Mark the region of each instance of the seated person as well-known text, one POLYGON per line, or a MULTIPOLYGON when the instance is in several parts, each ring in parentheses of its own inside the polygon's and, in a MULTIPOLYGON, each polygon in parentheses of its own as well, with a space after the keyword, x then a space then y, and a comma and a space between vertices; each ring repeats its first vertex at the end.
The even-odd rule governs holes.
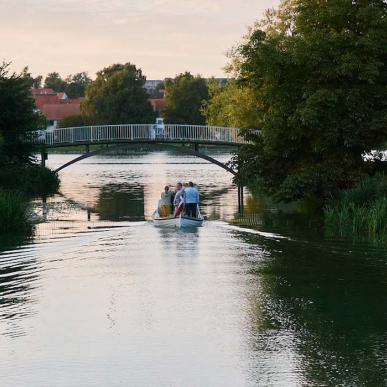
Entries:
POLYGON ((166 217, 171 216, 172 212, 173 195, 171 191, 169 190, 169 186, 165 186, 164 190, 165 191, 161 193, 161 199, 159 203, 159 212, 161 217, 166 217))

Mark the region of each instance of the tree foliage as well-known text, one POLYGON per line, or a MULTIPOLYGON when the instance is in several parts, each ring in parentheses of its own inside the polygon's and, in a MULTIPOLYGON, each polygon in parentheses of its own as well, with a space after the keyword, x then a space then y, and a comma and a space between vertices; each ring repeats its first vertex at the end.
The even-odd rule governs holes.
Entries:
MULTIPOLYGON (((82 72, 67 76, 64 80, 58 72, 51 72, 53 73, 49 73, 45 79, 44 86, 52 89, 56 92, 65 92, 69 98, 76 98, 85 97, 86 90, 88 86, 92 81, 89 77, 87 72, 82 72)), ((40 87, 42 76, 36 78, 32 78, 33 83, 34 87, 40 87)))
POLYGON ((58 126, 58 127, 62 128, 75 127, 80 127, 92 125, 94 124, 94 118, 86 115, 78 114, 80 115, 74 115, 68 116, 59 121, 58 126))
POLYGON ((367 170, 363 155, 387 141, 386 112, 386 62, 387 46, 386 3, 381 0, 366 1, 354 0, 285 0, 277 11, 268 12, 266 19, 253 29, 248 38, 235 52, 233 67, 239 77, 239 82, 253 90, 257 100, 257 124, 262 130, 262 135, 253 137, 254 145, 245 147, 241 150, 242 178, 246 180, 259 179, 265 189, 280 200, 292 200, 309 196, 324 198, 332 196, 340 189, 353 186, 367 170))
POLYGON ((206 80, 199 76, 193 76, 191 73, 187 72, 183 74, 180 74, 173 79, 166 80, 166 107, 164 113, 164 117, 166 122, 174 124, 187 124, 200 125, 205 123, 205 117, 202 111, 202 108, 204 101, 208 100, 209 96, 208 86, 206 80))
POLYGON ((133 64, 127 63, 125 64, 115 64, 98 72, 96 80, 91 83, 87 89, 87 100, 82 106, 83 113, 95 118, 96 122, 110 124, 133 123, 151 123, 154 119, 154 114, 148 99, 147 91, 143 87, 146 79, 141 70, 136 68, 133 64))
POLYGON ((43 77, 41 76, 43 75, 38 75, 37 77, 33 78, 33 80, 32 87, 37 88, 41 88, 42 84, 43 77))
POLYGON ((81 72, 76 74, 68 76, 65 81, 66 83, 64 90, 66 94, 69 98, 76 98, 85 97, 87 87, 89 86, 92 81, 88 76, 87 72, 81 72))
POLYGON ((53 89, 56 92, 64 92, 67 85, 66 81, 62 78, 58 72, 51 72, 53 73, 49 73, 45 79, 44 83, 44 87, 53 89))
POLYGON ((236 81, 231 81, 224 86, 219 85, 218 81, 211 81, 209 84, 209 100, 205 102, 202 110, 208 125, 244 128, 257 128, 258 123, 257 110, 257 101, 253 90, 249 87, 239 85, 236 81))
POLYGON ((27 164, 31 162, 33 149, 32 144, 27 141, 31 136, 31 132, 38 127, 41 116, 35 112, 35 105, 31 91, 31 77, 26 68, 19 74, 9 72, 9 64, 3 62, 0 66, 0 165, 8 164, 12 163, 27 164))

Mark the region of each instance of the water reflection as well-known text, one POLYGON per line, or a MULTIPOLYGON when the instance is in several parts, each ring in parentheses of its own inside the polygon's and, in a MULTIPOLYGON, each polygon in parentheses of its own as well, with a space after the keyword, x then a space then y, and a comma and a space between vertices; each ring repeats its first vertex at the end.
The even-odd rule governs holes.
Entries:
POLYGON ((144 220, 144 186, 139 184, 134 185, 128 184, 115 184, 111 183, 103 186, 100 190, 95 210, 99 215, 101 220, 117 221, 128 220, 132 220, 136 221, 140 220, 144 220))
POLYGON ((387 377, 385 362, 387 351, 386 331, 387 319, 384 296, 387 292, 385 257, 385 250, 374 249, 370 246, 351 246, 340 241, 302 240, 286 240, 276 241, 241 232, 238 237, 252 245, 260 244, 266 251, 266 259, 259 264, 255 262, 250 265, 249 271, 257 289, 249 294, 251 308, 252 322, 251 328, 254 332, 250 344, 254 351, 261 348, 269 348, 286 356, 286 351, 293 348, 297 355, 293 356, 298 362, 301 379, 309 385, 383 385, 387 377), (272 333, 262 336, 263 332, 272 333))
POLYGON ((34 301, 38 284, 40 266, 35 258, 31 256, 29 248, 20 248, 20 249, 1 254, 0 257, 0 326, 5 335, 15 337, 23 335, 24 331, 20 324, 20 320, 32 315, 34 311, 32 306, 34 301))
POLYGON ((202 229, 194 228, 179 229, 171 228, 158 227, 158 231, 160 238, 162 244, 163 250, 167 255, 176 256, 178 260, 184 260, 188 258, 189 260, 194 262, 198 255, 198 248, 199 236, 202 229))
MULTIPOLYGON (((165 153, 129 158, 130 168, 117 158, 95 160, 68 171, 62 177, 63 196, 50 197, 46 203, 35 203, 35 211, 45 222, 36 226, 35 241, 24 241, 24 246, 0 252, 0 362, 1 386, 51 386, 54 376, 58 386, 105 386, 115 384, 141 386, 236 386, 383 385, 386 378, 386 317, 384 297, 387 292, 386 249, 340 240, 324 239, 322 235, 300 229, 278 213, 264 211, 264 217, 250 216, 251 223, 259 229, 245 229, 217 221, 209 221, 204 228, 188 230, 156 228, 147 221, 133 221, 150 217, 164 184, 185 177, 200 182, 204 211, 214 218, 230 219, 236 211, 236 193, 227 174, 210 165, 179 165, 165 153)), ((57 164, 65 162, 61 155, 57 164)))

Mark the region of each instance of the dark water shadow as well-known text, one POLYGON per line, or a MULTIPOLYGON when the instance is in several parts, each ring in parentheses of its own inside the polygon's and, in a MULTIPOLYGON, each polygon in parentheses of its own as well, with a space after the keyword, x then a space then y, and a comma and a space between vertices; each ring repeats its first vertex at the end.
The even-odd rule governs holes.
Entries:
POLYGON ((95 211, 99 214, 100 220, 117 221, 140 221, 145 219, 144 200, 144 186, 139 184, 134 185, 128 184, 107 184, 101 188, 99 194, 95 211))
POLYGON ((31 252, 31 248, 26 244, 30 240, 31 236, 20 235, 6 236, 2 235, 0 238, 0 327, 3 326, 0 330, 0 334, 16 337, 24 335, 24 331, 20 324, 22 320, 34 314, 33 304, 37 301, 34 298, 35 290, 38 286, 39 274, 40 269, 37 261, 31 252))
MULTIPOLYGON (((387 370, 385 362, 387 357, 387 317, 385 299, 387 292, 387 250, 360 244, 351 244, 346 241, 317 239, 313 241, 307 238, 273 240, 241 232, 238 237, 248 244, 260 246, 265 252, 263 261, 248 260, 247 269, 252 278, 252 290, 249 295, 251 312, 250 328, 252 331, 250 345, 253 351, 280 345, 283 337, 291 337, 300 362, 299 371, 308 385, 383 386, 387 378, 387 370)), ((253 374, 252 378, 259 381, 259 374, 253 374)))

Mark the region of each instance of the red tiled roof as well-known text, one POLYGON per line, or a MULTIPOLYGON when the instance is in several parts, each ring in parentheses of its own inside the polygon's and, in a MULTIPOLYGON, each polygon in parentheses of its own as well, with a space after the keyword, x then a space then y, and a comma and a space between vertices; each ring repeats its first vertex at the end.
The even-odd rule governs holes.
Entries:
POLYGON ((166 99, 162 98, 164 99, 149 99, 150 104, 151 103, 154 112, 159 111, 161 111, 165 109, 166 105, 166 99))
POLYGON ((55 94, 39 95, 35 95, 34 97, 36 106, 40 111, 44 105, 47 104, 52 104, 59 103, 59 99, 56 93, 55 94))
POLYGON ((69 103, 60 103, 48 104, 44 104, 40 110, 45 115, 48 120, 58 121, 66 117, 74 115, 78 115, 81 113, 80 108, 80 102, 73 102, 69 103))
POLYGON ((65 100, 61 100, 60 103, 64 103, 79 104, 83 103, 86 99, 84 97, 80 97, 78 98, 74 98, 65 100))
POLYGON ((64 100, 62 99, 66 99, 68 98, 66 94, 67 93, 62 92, 58 92, 60 93, 57 93, 59 99, 64 100))

